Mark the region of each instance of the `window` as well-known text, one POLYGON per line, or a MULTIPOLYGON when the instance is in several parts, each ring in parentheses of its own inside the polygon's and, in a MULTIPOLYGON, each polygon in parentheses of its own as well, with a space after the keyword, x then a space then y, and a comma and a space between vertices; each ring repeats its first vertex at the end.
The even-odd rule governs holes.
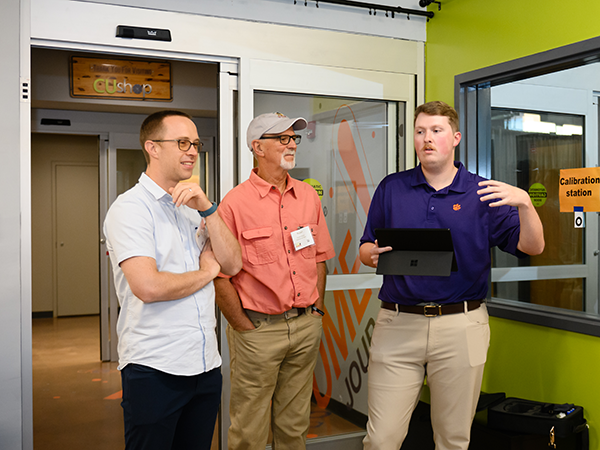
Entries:
POLYGON ((585 228, 574 228, 574 213, 560 213, 558 193, 560 169, 598 166, 598 96, 596 80, 600 77, 600 39, 596 38, 547 52, 456 76, 455 103, 460 116, 463 137, 458 156, 470 170, 483 176, 512 184, 528 191, 544 225, 546 247, 542 255, 518 259, 495 248, 492 252, 492 271, 489 307, 491 315, 600 336, 600 317, 598 313, 598 213, 585 212, 585 228))

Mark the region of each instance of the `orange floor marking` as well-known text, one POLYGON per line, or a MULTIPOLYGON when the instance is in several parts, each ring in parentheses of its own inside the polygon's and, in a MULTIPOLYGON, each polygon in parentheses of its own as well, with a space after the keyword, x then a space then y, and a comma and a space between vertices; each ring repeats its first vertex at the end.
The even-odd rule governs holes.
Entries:
POLYGON ((106 400, 112 400, 121 399, 122 397, 122 390, 115 393, 104 398, 106 400))

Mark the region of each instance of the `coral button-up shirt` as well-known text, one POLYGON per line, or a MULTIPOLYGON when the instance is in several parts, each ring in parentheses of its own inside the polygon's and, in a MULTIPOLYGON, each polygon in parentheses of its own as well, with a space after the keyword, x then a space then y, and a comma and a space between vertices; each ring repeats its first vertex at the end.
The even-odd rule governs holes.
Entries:
POLYGON ((243 268, 231 281, 239 295, 243 308, 269 314, 279 314, 294 307, 308 307, 318 299, 317 282, 317 264, 334 257, 335 253, 318 195, 312 186, 292 178, 288 175, 286 188, 283 194, 274 186, 259 177, 254 168, 249 179, 229 192, 219 206, 219 214, 239 242, 242 250, 243 268), (296 251, 291 236, 292 232, 306 226, 311 229, 315 244, 296 251))

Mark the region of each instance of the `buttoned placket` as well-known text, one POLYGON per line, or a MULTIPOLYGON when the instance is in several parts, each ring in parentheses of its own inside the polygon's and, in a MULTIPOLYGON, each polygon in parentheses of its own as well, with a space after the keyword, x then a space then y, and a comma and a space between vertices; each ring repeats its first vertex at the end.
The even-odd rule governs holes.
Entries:
POLYGON ((195 265, 192 257, 193 251, 192 253, 191 241, 192 235, 191 230, 187 229, 187 226, 185 226, 185 221, 182 216, 184 214, 181 207, 176 207, 172 202, 170 206, 179 234, 182 246, 182 250, 184 255, 185 267, 186 272, 190 271, 195 270, 195 265))
POLYGON ((427 220, 430 221, 435 221, 436 214, 436 210, 439 205, 439 198, 436 192, 433 192, 429 197, 427 209, 427 220))
MULTIPOLYGON (((180 237, 185 260, 186 272, 192 271, 198 269, 193 259, 194 252, 192 246, 197 245, 195 241, 195 231, 197 230, 188 229, 187 222, 184 216, 183 206, 177 207, 172 203, 169 205, 171 206, 180 237)), ((199 303, 198 291, 191 295, 195 301, 197 314, 198 314, 198 325, 203 336, 202 345, 203 361, 204 369, 206 369, 206 362, 208 358, 206 344, 206 333, 204 325, 202 322, 201 306, 199 303)), ((198 267, 199 269, 199 260, 198 262, 198 267)))
POLYGON ((287 261, 290 268, 291 278, 292 285, 294 289, 292 304, 301 299, 302 295, 296 283, 296 281, 298 270, 296 263, 296 259, 294 256, 295 250, 293 246, 293 241, 291 237, 291 232, 295 231, 293 228, 291 216, 287 212, 290 206, 291 198, 290 201, 286 201, 287 198, 294 195, 289 190, 285 190, 283 195, 280 195, 280 206, 279 210, 280 214, 280 225, 282 228, 283 239, 286 252, 287 261))

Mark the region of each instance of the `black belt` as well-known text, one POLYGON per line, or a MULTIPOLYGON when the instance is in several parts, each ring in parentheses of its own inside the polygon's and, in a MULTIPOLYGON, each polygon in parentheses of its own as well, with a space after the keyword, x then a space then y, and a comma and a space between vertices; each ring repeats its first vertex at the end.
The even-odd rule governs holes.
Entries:
MULTIPOLYGON (((424 316, 431 317, 453 314, 464 312, 464 302, 448 304, 437 304, 433 303, 419 306, 415 305, 404 305, 381 301, 381 307, 385 309, 408 313, 426 315, 424 316)), ((470 300, 466 302, 467 304, 467 310, 471 311, 479 308, 483 300, 470 300)))

